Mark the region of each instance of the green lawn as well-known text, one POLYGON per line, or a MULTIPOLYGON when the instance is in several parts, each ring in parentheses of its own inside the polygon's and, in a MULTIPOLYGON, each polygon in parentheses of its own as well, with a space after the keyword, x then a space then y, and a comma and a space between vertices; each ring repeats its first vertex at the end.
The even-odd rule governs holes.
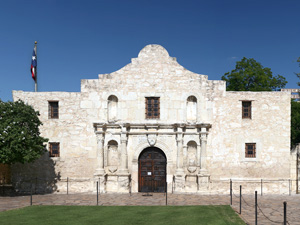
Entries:
POLYGON ((226 224, 230 225, 237 224, 245 224, 231 208, 230 206, 31 206, 25 208, 2 212, 0 212, 0 224, 28 224, 32 225, 36 224, 40 225, 53 224, 70 224, 74 225, 79 224, 122 224, 126 225, 133 224, 140 224, 144 225, 149 224, 161 225, 174 224, 206 224, 217 225, 226 224))

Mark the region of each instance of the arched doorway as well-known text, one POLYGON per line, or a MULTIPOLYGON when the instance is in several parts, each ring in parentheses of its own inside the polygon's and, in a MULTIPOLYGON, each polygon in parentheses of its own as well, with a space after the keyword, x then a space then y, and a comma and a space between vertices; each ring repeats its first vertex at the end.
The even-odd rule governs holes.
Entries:
POLYGON ((166 157, 164 153, 159 148, 153 147, 148 147, 142 151, 139 157, 139 192, 165 192, 166 188, 166 157))

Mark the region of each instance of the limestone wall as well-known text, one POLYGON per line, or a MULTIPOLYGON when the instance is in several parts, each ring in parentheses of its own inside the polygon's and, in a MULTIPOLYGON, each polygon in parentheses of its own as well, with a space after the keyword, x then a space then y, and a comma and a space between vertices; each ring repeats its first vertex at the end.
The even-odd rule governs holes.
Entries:
MULTIPOLYGON (((207 76, 190 72, 178 64, 175 58, 170 57, 167 51, 159 45, 147 45, 132 62, 119 70, 110 74, 100 74, 98 79, 81 80, 81 93, 53 92, 33 92, 13 91, 13 100, 21 99, 39 111, 42 123, 41 135, 48 138, 50 142, 60 142, 60 158, 50 158, 47 154, 32 165, 14 165, 13 170, 13 182, 20 183, 26 178, 39 177, 57 181, 50 183, 48 190, 66 192, 66 178, 72 179, 72 192, 95 191, 95 182, 99 180, 101 191, 115 192, 138 191, 138 157, 142 150, 150 146, 147 134, 153 130, 149 124, 155 125, 154 129, 158 136, 154 146, 160 148, 167 157, 167 173, 168 191, 172 190, 174 177, 177 167, 178 127, 183 130, 183 136, 180 162, 183 167, 184 175, 180 178, 183 183, 177 187, 177 192, 224 193, 228 191, 221 183, 233 179, 248 181, 263 179, 290 179, 290 97, 288 93, 280 92, 225 92, 225 81, 210 81, 207 76), (160 119, 150 119, 145 118, 145 97, 160 97, 160 119), (95 176, 99 165, 99 147, 95 128, 95 124, 103 124, 103 153, 105 174, 100 177, 95 176), (117 175, 120 169, 122 156, 121 139, 126 138, 127 161, 131 184, 125 182, 124 177, 117 175), (206 177, 199 177, 200 169, 197 156, 207 135, 206 158, 206 177), (59 101, 59 119, 48 119, 48 101, 59 101), (257 143, 257 157, 253 159, 245 158, 245 143, 257 143), (252 119, 242 119, 242 103, 246 100, 252 102, 252 119), (188 103, 189 96, 193 96, 193 103, 188 103), (126 132, 122 131, 123 126, 129 126, 126 132), (133 126, 146 126, 137 128, 133 126)), ((281 190, 279 185, 274 188, 268 188, 269 192, 281 190)))
POLYGON ((290 177, 290 173, 289 169, 290 165, 290 100, 289 95, 278 92, 227 92, 225 97, 219 99, 214 102, 214 119, 212 128, 208 137, 208 151, 209 163, 208 167, 213 178, 217 178, 221 177, 225 178, 274 178, 281 179, 290 177), (242 100, 252 100, 252 119, 242 119, 242 100), (257 151, 257 157, 253 159, 251 158, 245 158, 245 143, 256 143, 257 151))

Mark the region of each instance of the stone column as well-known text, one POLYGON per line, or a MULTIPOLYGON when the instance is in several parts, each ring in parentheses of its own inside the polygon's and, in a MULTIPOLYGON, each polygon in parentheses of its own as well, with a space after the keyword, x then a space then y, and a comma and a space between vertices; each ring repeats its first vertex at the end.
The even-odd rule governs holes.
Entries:
POLYGON ((178 173, 180 174, 184 173, 183 168, 183 138, 182 128, 178 128, 178 130, 176 131, 178 131, 176 139, 177 139, 177 165, 176 163, 177 167, 176 172, 178 175, 178 173))
POLYGON ((200 137, 201 147, 201 151, 200 168, 201 168, 199 172, 201 173, 205 173, 207 172, 206 163, 207 158, 206 155, 206 150, 207 138, 207 134, 206 129, 207 128, 203 127, 201 129, 200 137))
POLYGON ((185 190, 185 174, 183 168, 183 132, 181 127, 179 127, 178 126, 176 139, 177 143, 177 160, 176 164, 175 181, 175 191, 178 192, 176 191, 180 192, 185 190))
POLYGON ((105 171, 104 170, 104 134, 102 133, 97 133, 97 164, 96 175, 103 175, 105 171))
POLYGON ((201 145, 198 145, 197 143, 197 154, 196 152, 197 158, 197 167, 200 168, 201 168, 201 154, 200 156, 201 150, 201 145))
POLYGON ((122 173, 128 173, 128 163, 127 146, 127 134, 126 127, 122 127, 121 134, 121 167, 119 172, 122 173))

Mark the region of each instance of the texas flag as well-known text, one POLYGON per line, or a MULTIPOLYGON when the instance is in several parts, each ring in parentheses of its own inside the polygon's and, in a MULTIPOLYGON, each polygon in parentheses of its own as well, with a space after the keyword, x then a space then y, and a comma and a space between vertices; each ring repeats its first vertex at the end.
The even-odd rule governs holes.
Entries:
POLYGON ((31 67, 31 71, 32 77, 36 82, 36 74, 37 76, 36 71, 37 64, 36 51, 36 47, 34 47, 32 56, 31 67))

